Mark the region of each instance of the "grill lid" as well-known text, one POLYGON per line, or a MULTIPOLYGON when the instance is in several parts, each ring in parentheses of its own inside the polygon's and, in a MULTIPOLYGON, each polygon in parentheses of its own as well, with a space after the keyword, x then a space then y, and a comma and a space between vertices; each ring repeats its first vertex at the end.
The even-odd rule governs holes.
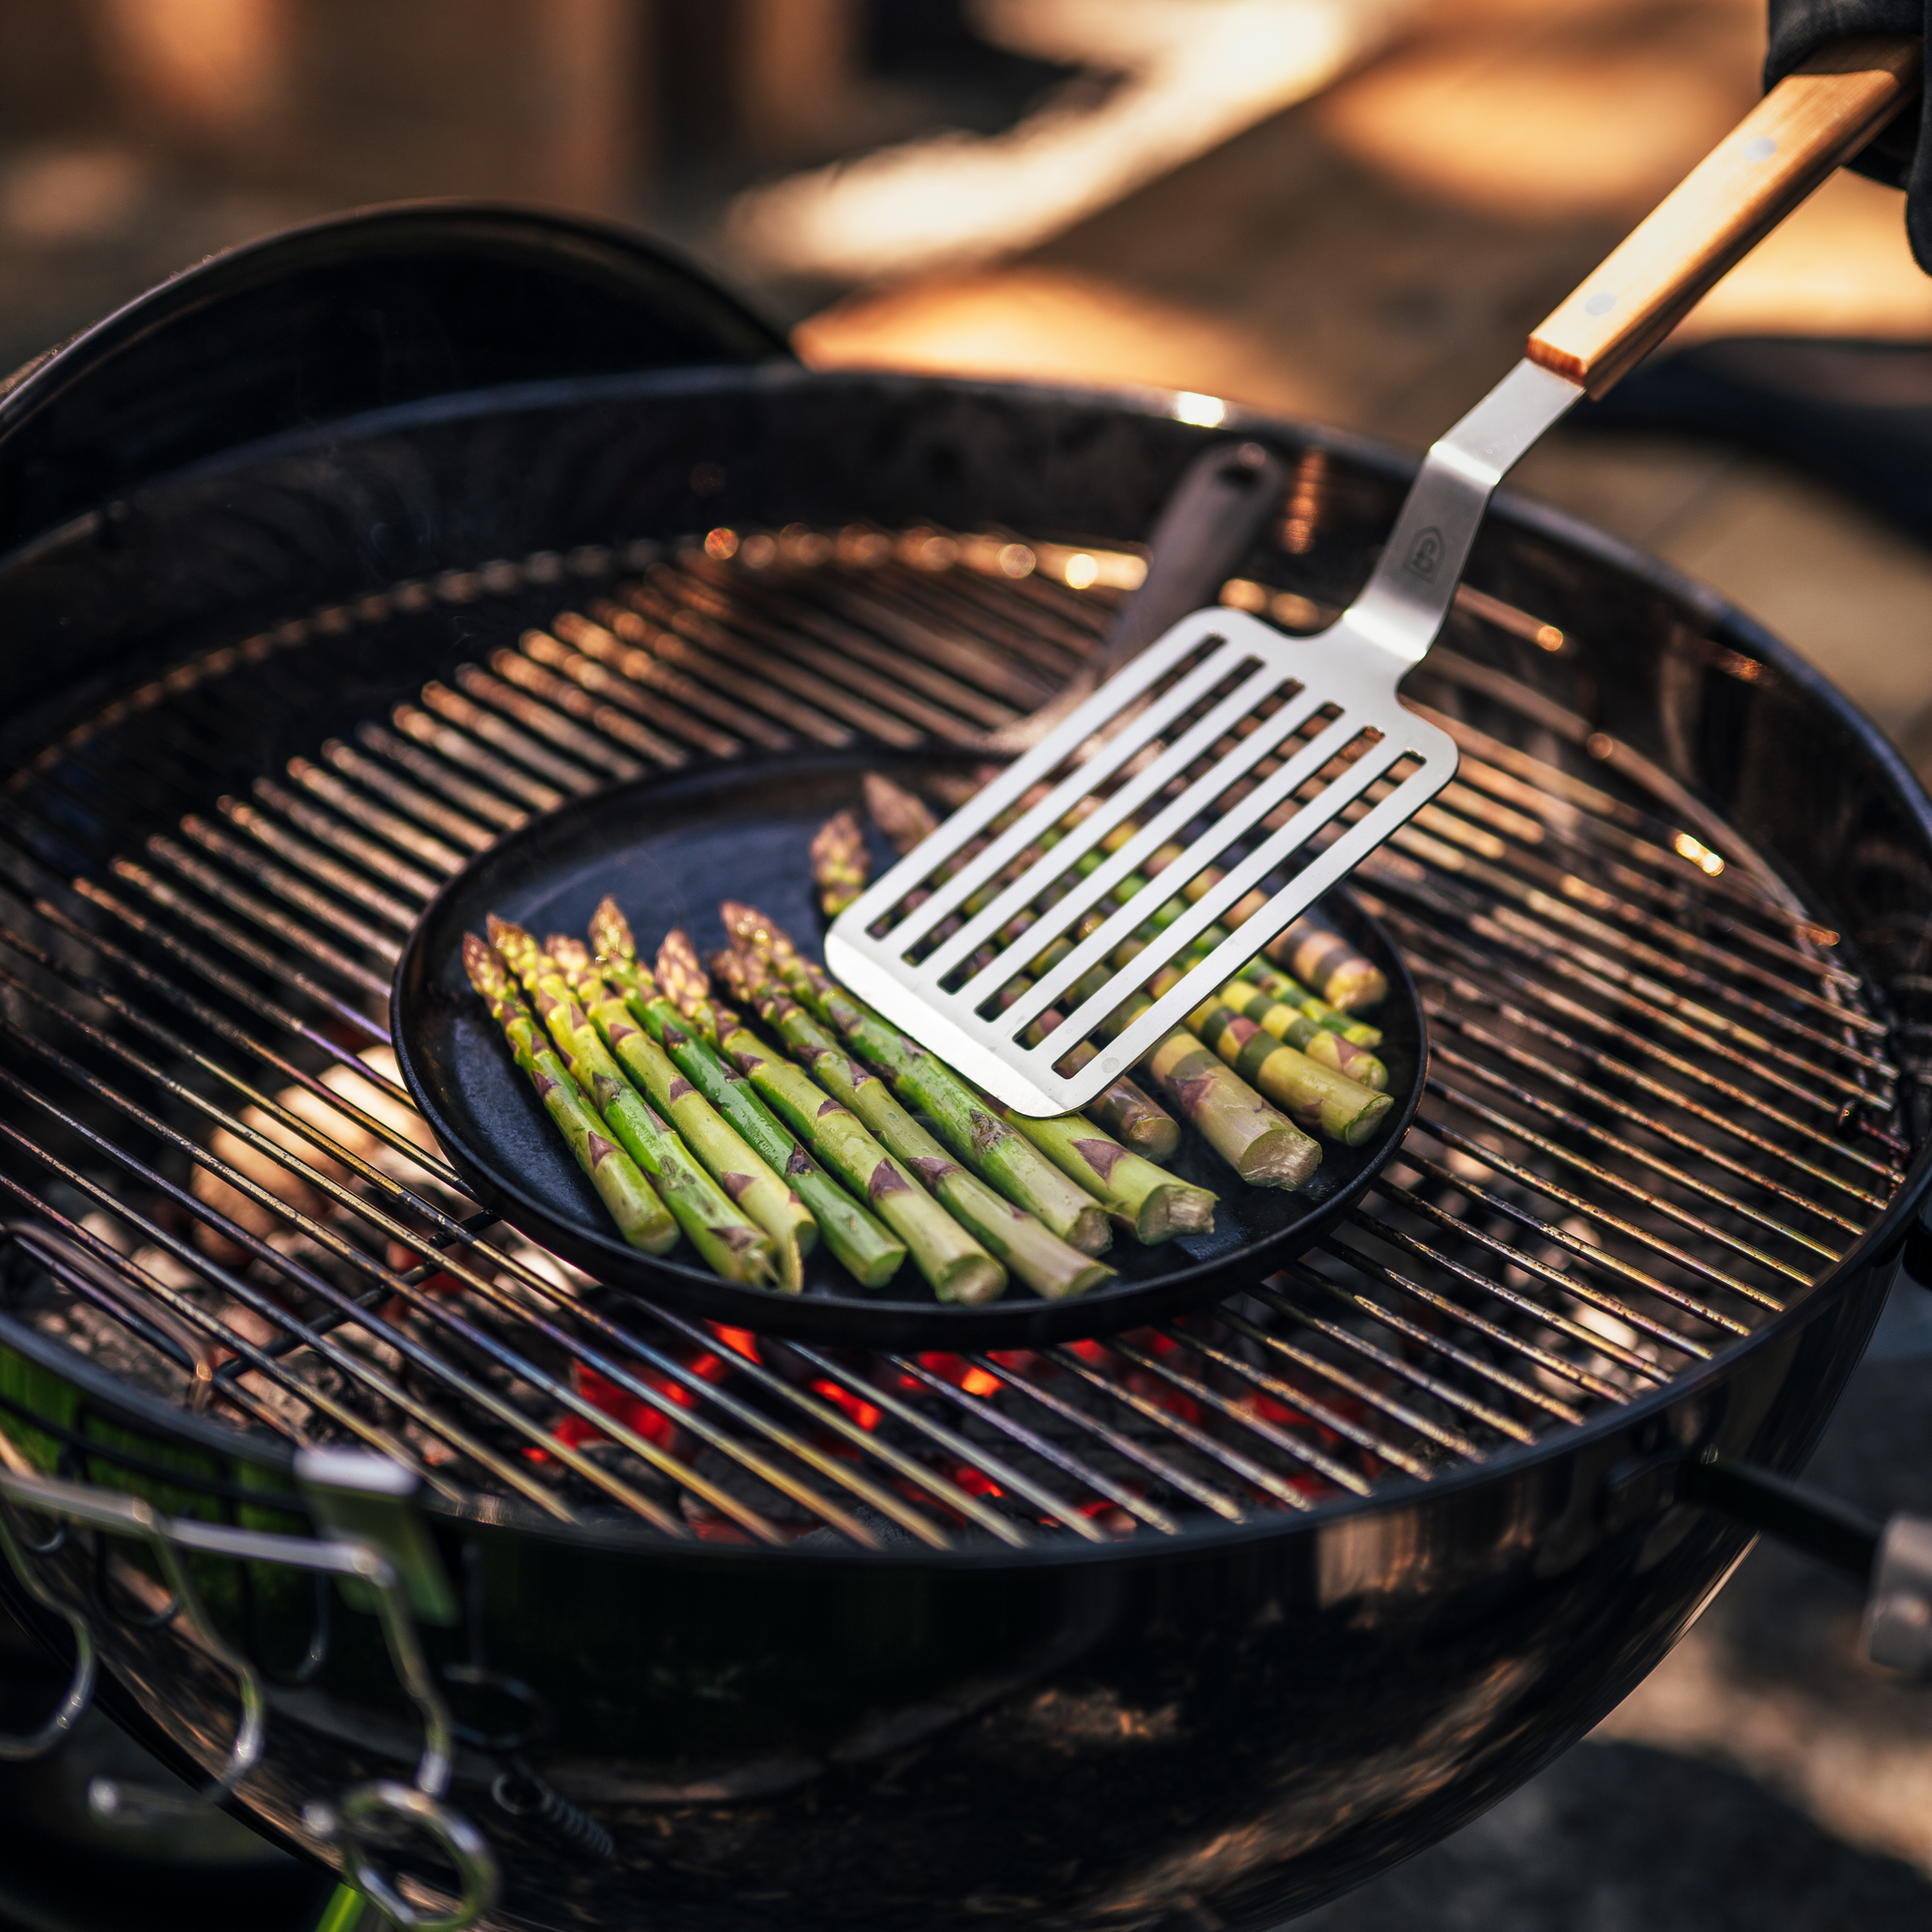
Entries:
POLYGON ((612 223, 483 203, 439 202, 387 206, 322 219, 224 252, 187 270, 19 371, 0 389, 0 554, 159 477, 270 437, 426 398, 513 384, 689 365, 741 365, 792 359, 786 340, 742 303, 659 244, 612 223))

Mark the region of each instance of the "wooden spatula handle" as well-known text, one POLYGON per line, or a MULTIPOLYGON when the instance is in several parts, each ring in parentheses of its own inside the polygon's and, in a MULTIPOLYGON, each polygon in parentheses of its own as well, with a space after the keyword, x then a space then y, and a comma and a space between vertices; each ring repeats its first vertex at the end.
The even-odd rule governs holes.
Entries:
POLYGON ((1923 42, 1917 37, 1878 36, 1837 41, 1783 79, 1529 337, 1528 358, 1601 396, 1667 332, 1710 287, 1833 170, 1862 148, 1917 91, 1923 64, 1923 42))

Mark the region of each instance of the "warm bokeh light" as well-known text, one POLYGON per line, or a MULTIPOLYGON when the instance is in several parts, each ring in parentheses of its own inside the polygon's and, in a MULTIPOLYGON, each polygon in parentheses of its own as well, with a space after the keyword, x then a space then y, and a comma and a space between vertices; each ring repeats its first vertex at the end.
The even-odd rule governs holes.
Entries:
POLYGON ((1663 194, 1748 107, 1757 93, 1755 70, 1762 46, 1762 6, 1722 2, 1667 9, 1574 5, 1550 9, 1550 29, 1525 40, 1518 23, 1469 20, 1454 6, 1435 8, 1427 30, 1366 71, 1336 87, 1311 110, 1316 125, 1344 154, 1418 192, 1509 219, 1539 221, 1604 213, 1633 220, 1663 194))
POLYGON ((1312 402, 1264 342, 1226 323, 1087 275, 1030 267, 916 282, 876 295, 862 295, 812 316, 794 331, 794 346, 813 367, 894 367, 1108 386, 1147 386, 1180 390, 1211 402, 1219 419, 1221 394, 1291 412, 1306 411, 1312 402))

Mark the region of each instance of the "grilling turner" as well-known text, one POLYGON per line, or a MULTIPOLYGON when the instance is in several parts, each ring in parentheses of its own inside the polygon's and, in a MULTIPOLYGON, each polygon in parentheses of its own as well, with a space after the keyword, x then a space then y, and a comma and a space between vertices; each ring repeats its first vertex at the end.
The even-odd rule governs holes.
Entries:
POLYGON ((1887 37, 1835 43, 1787 76, 1530 337, 1525 358, 1429 452, 1366 587, 1325 632, 1293 639, 1237 611, 1197 611, 1136 657, 843 912, 827 937, 827 963, 854 991, 986 1091, 1028 1116, 1076 1110, 1147 1055, 1265 944, 1413 817, 1456 773, 1455 741, 1400 704, 1398 683, 1435 640, 1493 487, 1545 431, 1586 394, 1602 394, 1656 344, 1713 282, 1842 161, 1858 152, 1915 93, 1923 58, 1920 41, 1887 37), (1177 894, 1192 901, 1125 964, 1094 971, 1177 894), (1259 888, 1266 897, 1248 919, 1200 954, 1195 942, 1259 888), (1052 940, 1080 933, 1046 971, 1028 967, 1052 940), (1144 871, 1151 855, 1179 843, 1155 880, 1144 871), (1065 1019, 1045 1036, 1031 1030, 1056 1007, 1065 1019), (1078 1046, 1098 1035, 1103 1048, 1078 1065, 1078 1046), (1009 1003, 1001 992, 1022 973, 1031 982, 1009 1003), (1180 968, 1159 993, 1143 990, 1168 968, 1180 968), (1188 887, 1211 869, 1215 880, 1195 897, 1188 887))

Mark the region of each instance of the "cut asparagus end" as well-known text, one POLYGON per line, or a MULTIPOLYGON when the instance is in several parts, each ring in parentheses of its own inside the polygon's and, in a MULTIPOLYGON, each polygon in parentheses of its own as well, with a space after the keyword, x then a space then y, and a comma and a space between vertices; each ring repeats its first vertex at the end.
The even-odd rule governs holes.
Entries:
POLYGON ((942 1301, 972 1305, 983 1304, 1002 1296, 1007 1284, 1007 1270, 987 1255, 964 1256, 936 1272, 932 1282, 935 1294, 942 1301))
POLYGON ((1250 1184, 1294 1191, 1305 1185, 1321 1165, 1320 1145, 1286 1122, 1281 1127, 1267 1130, 1249 1142, 1235 1163, 1241 1179, 1250 1184))
POLYGON ((1179 1182, 1152 1189, 1144 1200, 1134 1233, 1140 1241, 1150 1246, 1184 1235, 1212 1233, 1217 1197, 1209 1191, 1179 1182))
POLYGON ((1112 1242, 1112 1230, 1105 1210, 1096 1201, 1079 1210, 1060 1232, 1067 1242, 1084 1254, 1097 1256, 1107 1251, 1112 1242))
MULTIPOLYGON (((1174 1118, 1150 1100, 1144 1108, 1133 1105, 1113 1105, 1104 1112, 1098 1102, 1089 1112, 1128 1148, 1145 1158, 1159 1163, 1172 1157, 1180 1145, 1180 1127, 1174 1118)), ((1120 1081, 1102 1096, 1103 1100, 1119 1093, 1123 1100, 1140 1093, 1130 1082, 1120 1081)))
POLYGON ((1043 1289, 1039 1291, 1045 1298, 1058 1299, 1068 1298, 1085 1293, 1109 1281, 1118 1278, 1118 1271, 1104 1262, 1091 1261, 1086 1266, 1065 1278, 1064 1285, 1051 1290, 1043 1289))

